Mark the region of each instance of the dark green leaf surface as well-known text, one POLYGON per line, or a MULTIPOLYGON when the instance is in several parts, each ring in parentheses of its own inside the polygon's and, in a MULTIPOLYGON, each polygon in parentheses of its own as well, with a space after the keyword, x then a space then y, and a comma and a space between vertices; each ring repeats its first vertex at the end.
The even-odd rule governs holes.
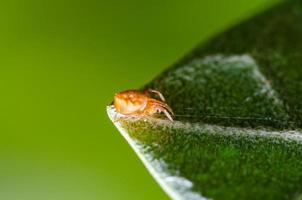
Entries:
MULTIPOLYGON (((301 133, 302 119, 302 1, 286 1, 266 12, 232 28, 198 47, 174 66, 167 70, 151 82, 144 88, 156 88, 164 94, 168 103, 175 112, 176 121, 172 123, 164 119, 148 117, 141 119, 123 119, 114 123, 136 151, 151 173, 169 195, 175 199, 201 199, 205 198, 222 199, 300 199, 302 191, 302 137, 301 133)), ((110 117, 114 120, 115 110, 109 106, 108 111, 110 117)))

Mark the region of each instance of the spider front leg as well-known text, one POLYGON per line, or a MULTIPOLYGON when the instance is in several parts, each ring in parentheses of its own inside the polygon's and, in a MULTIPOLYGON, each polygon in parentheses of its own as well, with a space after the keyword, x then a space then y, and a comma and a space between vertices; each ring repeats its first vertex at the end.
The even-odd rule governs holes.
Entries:
POLYGON ((144 93, 149 96, 150 92, 151 93, 157 94, 160 99, 164 102, 165 102, 165 99, 162 93, 157 90, 151 89, 148 89, 144 90, 144 93))
POLYGON ((163 112, 170 121, 173 122, 174 121, 172 117, 168 111, 164 108, 163 107, 159 107, 157 108, 159 112, 163 112))
POLYGON ((173 115, 172 109, 171 111, 170 108, 165 103, 159 102, 152 102, 153 112, 162 113, 164 113, 167 118, 172 122, 174 121, 170 113, 170 111, 173 115))

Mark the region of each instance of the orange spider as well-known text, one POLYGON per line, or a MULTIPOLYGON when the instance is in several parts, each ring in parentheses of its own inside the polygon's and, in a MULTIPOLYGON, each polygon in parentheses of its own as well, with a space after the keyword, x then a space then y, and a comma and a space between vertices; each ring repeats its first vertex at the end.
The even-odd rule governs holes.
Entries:
POLYGON ((146 90, 142 92, 137 90, 127 90, 122 92, 116 93, 114 97, 113 104, 117 112, 124 115, 129 116, 151 116, 156 113, 164 113, 169 120, 173 121, 172 117, 173 113, 172 109, 165 103, 165 99, 164 97, 159 91, 151 89, 146 90), (151 97, 150 98, 150 93, 154 93, 158 95, 161 100, 161 101, 158 100, 151 97))

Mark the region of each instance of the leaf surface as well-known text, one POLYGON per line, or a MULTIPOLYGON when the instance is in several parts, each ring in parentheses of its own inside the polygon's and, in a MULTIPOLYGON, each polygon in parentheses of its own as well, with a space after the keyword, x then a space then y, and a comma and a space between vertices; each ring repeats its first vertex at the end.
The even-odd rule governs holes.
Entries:
POLYGON ((165 71, 143 88, 156 88, 162 92, 175 113, 175 122, 171 123, 161 116, 138 118, 125 118, 115 121, 119 117, 112 106, 107 107, 109 116, 120 131, 137 153, 153 176, 170 196, 175 199, 300 199, 302 190, 302 137, 301 132, 302 120, 302 1, 286 1, 255 17, 238 25, 206 42, 199 46, 173 66, 165 71))

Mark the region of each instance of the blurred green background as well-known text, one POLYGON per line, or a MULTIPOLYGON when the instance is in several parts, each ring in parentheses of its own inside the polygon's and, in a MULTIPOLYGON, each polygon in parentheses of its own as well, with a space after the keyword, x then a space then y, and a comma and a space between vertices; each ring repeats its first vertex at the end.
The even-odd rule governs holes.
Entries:
POLYGON ((21 200, 112 199, 167 199, 166 195, 151 177, 130 147, 107 118, 105 106, 110 103, 115 92, 126 89, 140 87, 178 59, 199 42, 250 15, 272 4, 274 0, 189 0, 185 1, 167 0, 142 1, 138 0, 119 1, 91 0, 81 1, 61 0, 27 1, 19 0, 1 1, 0 6, 0 84, 1 91, 0 110, 1 125, 0 130, 0 200, 21 200))

